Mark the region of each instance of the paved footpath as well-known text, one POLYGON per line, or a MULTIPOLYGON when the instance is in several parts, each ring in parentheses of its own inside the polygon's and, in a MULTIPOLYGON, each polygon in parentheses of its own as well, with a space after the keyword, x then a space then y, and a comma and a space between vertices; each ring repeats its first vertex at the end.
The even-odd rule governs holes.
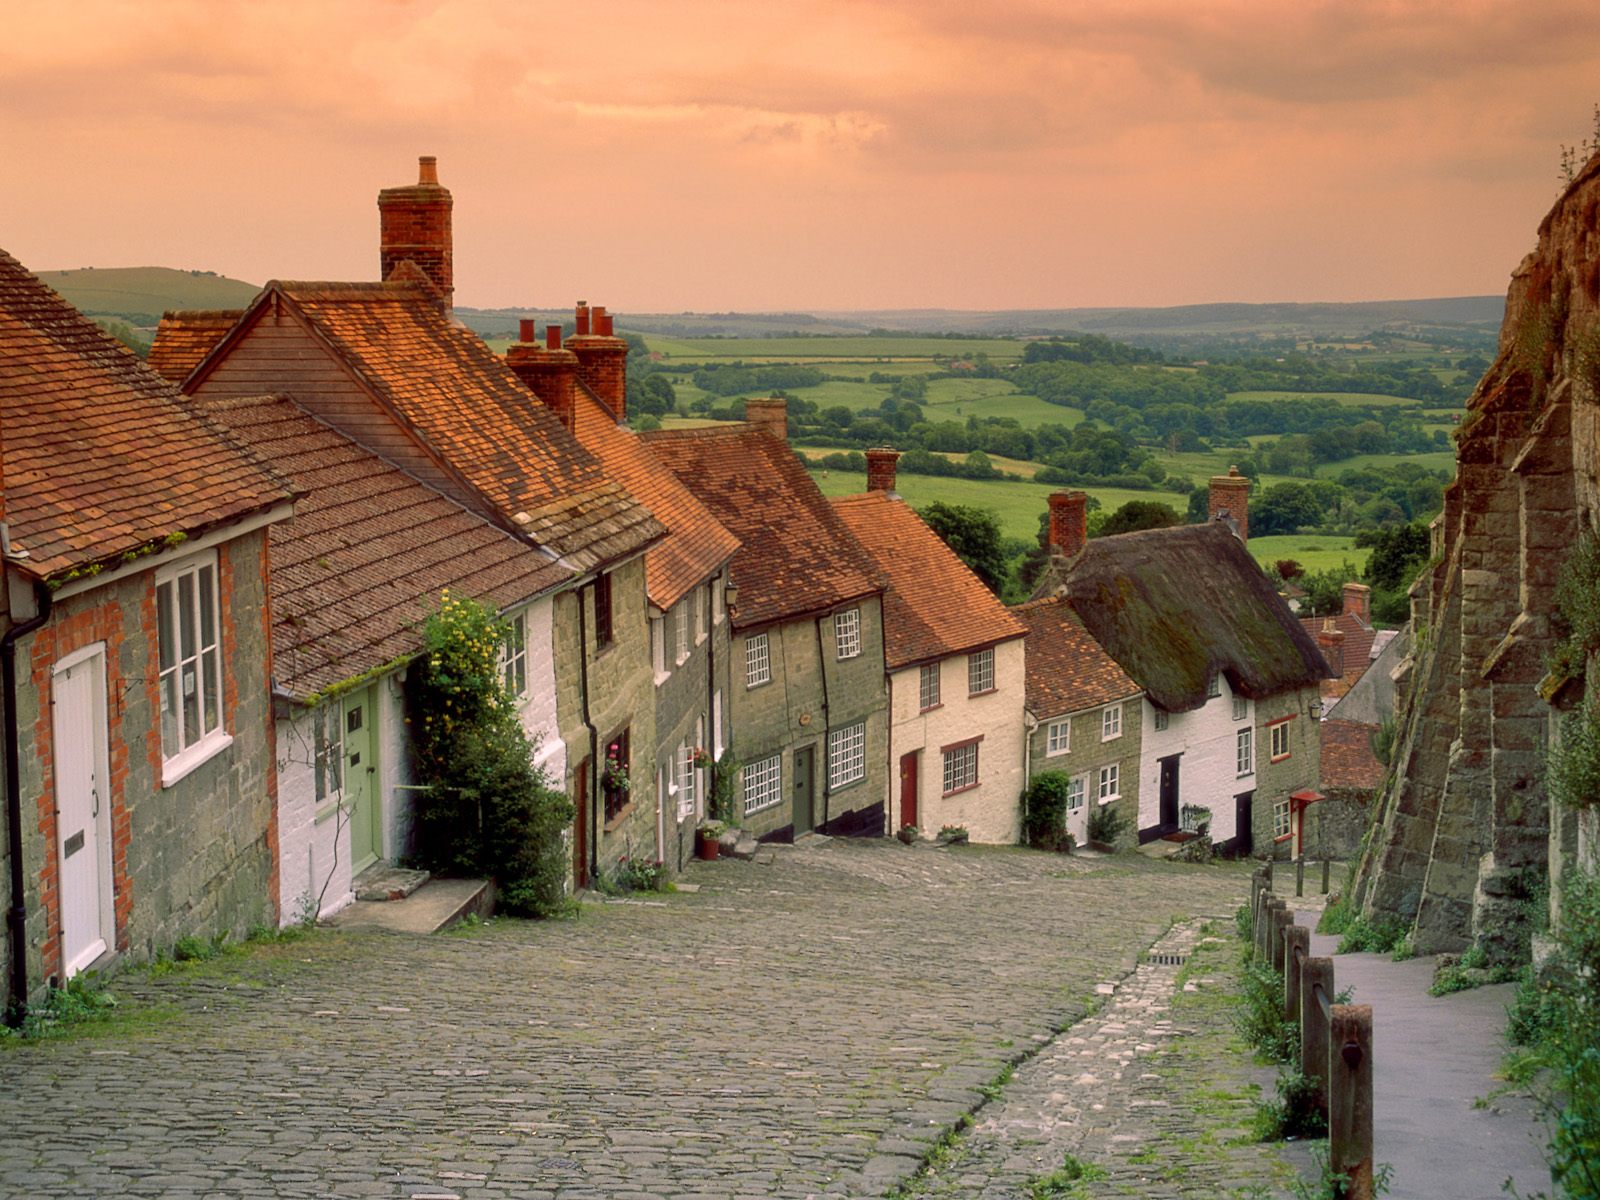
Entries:
POLYGON ((1086 861, 997 848, 904 848, 893 842, 834 841, 780 851, 770 867, 733 862, 696 865, 687 877, 702 889, 645 902, 586 905, 580 919, 545 924, 500 920, 469 934, 426 937, 328 932, 157 976, 135 974, 114 982, 125 1013, 114 1034, 0 1049, 0 1196, 511 1198, 877 1196, 913 1177, 939 1136, 976 1107, 1005 1066, 1091 1011, 1097 984, 1121 978, 1174 919, 1232 911, 1248 890, 1244 869, 1149 863, 1135 856, 1086 861), (163 1019, 127 1019, 146 1010, 171 1010, 163 1019))
MULTIPOLYGON (((1503 1182, 1511 1178, 1522 1195, 1551 1190, 1549 1174, 1541 1153, 1547 1136, 1530 1099, 1511 1093, 1477 1105, 1504 1085, 1495 1077, 1506 1052, 1506 1013, 1515 985, 1493 985, 1435 998, 1428 995, 1436 960, 1430 956, 1395 963, 1388 955, 1361 953, 1334 957, 1336 988, 1354 987, 1354 1002, 1373 1006, 1375 1161, 1393 1165, 1390 1200, 1500 1200, 1503 1182)), ((1312 934, 1312 954, 1333 956, 1338 938, 1312 934)), ((1314 930, 1318 912, 1297 913, 1296 922, 1314 930)))

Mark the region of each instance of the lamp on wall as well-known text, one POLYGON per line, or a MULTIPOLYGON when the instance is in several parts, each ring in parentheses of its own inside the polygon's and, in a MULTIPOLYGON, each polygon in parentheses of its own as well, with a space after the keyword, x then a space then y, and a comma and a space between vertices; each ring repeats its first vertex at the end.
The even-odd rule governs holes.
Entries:
POLYGON ((730 613, 736 613, 737 609, 739 590, 736 584, 730 580, 724 587, 724 598, 725 604, 730 613))

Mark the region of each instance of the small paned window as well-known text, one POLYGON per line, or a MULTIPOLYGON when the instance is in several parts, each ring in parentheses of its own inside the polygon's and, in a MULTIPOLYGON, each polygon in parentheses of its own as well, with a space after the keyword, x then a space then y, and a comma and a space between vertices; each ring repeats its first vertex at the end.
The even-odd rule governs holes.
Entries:
POLYGON ((1170 725, 1170 715, 1165 709, 1155 708, 1153 714, 1153 726, 1155 731, 1166 731, 1170 725))
POLYGON ((315 798, 319 806, 328 800, 339 800, 343 790, 343 736, 342 705, 334 700, 313 712, 314 734, 315 798))
POLYGON ((216 555, 207 553, 160 574, 156 589, 159 689, 163 758, 169 763, 208 740, 222 737, 222 670, 216 555))
POLYGON ((834 619, 834 628, 836 640, 836 656, 840 661, 858 656, 861 651, 860 622, 860 609, 853 609, 835 614, 834 619))
POLYGON ((607 823, 616 818, 628 804, 630 797, 630 784, 628 772, 631 763, 629 730, 625 728, 607 743, 601 781, 604 800, 604 812, 607 823))
POLYGON ((782 754, 744 765, 740 770, 744 797, 743 805, 744 813, 748 815, 777 805, 783 798, 781 774, 782 754))
POLYGON ((1273 838, 1280 840, 1289 837, 1291 832, 1291 810, 1289 798, 1284 798, 1274 802, 1273 811, 1273 838))
POLYGON ((678 749, 678 771, 680 783, 679 798, 679 817, 689 817, 697 811, 697 771, 694 765, 694 748, 686 743, 680 743, 678 749))
POLYGON ((761 633, 746 637, 745 641, 747 682, 747 688, 752 688, 771 681, 768 634, 761 633))
POLYGON ((1087 775, 1073 776, 1069 781, 1066 805, 1069 812, 1076 812, 1082 810, 1086 803, 1087 775))
POLYGON ((1060 755, 1070 752, 1070 720, 1064 720, 1052 722, 1047 726, 1047 755, 1060 755))
POLYGON ((610 573, 601 573, 596 579, 593 586, 595 617, 595 634, 597 647, 609 646, 614 639, 612 583, 610 573))
POLYGON ((921 666, 919 673, 919 705, 921 711, 927 711, 941 705, 940 684, 941 664, 935 663, 921 666))
POLYGON ((865 777, 865 723, 863 722, 829 733, 829 773, 830 787, 836 789, 861 780, 865 777))
POLYGON ((1236 695, 1232 699, 1232 716, 1235 721, 1247 719, 1248 714, 1248 700, 1242 696, 1236 695))
POLYGON ((1108 707, 1102 711, 1102 741, 1113 740, 1121 736, 1122 728, 1122 706, 1119 704, 1108 707))
POLYGON ((1208 698, 1216 698, 1221 696, 1222 692, 1222 681, 1220 673, 1215 673, 1209 676, 1207 694, 1208 698))
POLYGON ((1291 722, 1284 721, 1269 726, 1270 744, 1270 757, 1275 761, 1290 756, 1290 732, 1291 722))
POLYGON ((994 649, 990 648, 971 654, 968 658, 969 680, 969 695, 976 695, 994 690, 994 649))
POLYGON ((668 674, 665 659, 665 627, 666 615, 651 617, 650 624, 651 647, 653 672, 658 682, 662 681, 668 674))
POLYGON ((1254 769, 1253 752, 1253 730, 1247 727, 1237 731, 1236 752, 1236 771, 1238 776, 1245 776, 1253 773, 1254 769))
POLYGON ((507 691, 518 698, 526 695, 528 686, 528 654, 526 620, 526 612, 520 612, 508 619, 506 636, 501 648, 500 663, 503 682, 507 691))
POLYGON ((1120 797, 1119 764, 1111 764, 1100 768, 1098 773, 1097 794, 1097 801, 1103 804, 1120 797))
POLYGON ((690 605, 688 600, 683 600, 673 609, 671 614, 675 632, 675 663, 681 666, 689 657, 689 637, 690 605))
POLYGON ((945 751, 943 755, 943 793, 947 795, 978 785, 978 743, 973 742, 945 751))

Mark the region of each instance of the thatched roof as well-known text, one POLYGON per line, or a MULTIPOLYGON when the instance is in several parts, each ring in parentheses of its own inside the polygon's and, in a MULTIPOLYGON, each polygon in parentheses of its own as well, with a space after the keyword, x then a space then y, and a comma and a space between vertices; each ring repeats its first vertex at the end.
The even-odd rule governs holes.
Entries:
POLYGON ((1211 673, 1221 670, 1235 692, 1256 699, 1299 687, 1315 687, 1331 673, 1318 648, 1237 537, 1222 523, 1150 530, 1092 539, 1072 562, 1054 564, 1053 574, 1091 634, 1156 704, 1169 711, 1189 711, 1205 704, 1211 673))

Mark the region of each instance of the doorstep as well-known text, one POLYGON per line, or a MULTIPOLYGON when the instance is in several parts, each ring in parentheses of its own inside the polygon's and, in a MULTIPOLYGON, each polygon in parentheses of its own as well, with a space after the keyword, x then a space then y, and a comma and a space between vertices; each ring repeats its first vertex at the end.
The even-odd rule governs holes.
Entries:
POLYGON ((425 883, 403 899, 382 901, 357 900, 329 919, 327 924, 339 929, 363 931, 372 930, 419 934, 434 933, 472 916, 485 917, 493 911, 493 895, 489 882, 482 880, 433 879, 425 883))

